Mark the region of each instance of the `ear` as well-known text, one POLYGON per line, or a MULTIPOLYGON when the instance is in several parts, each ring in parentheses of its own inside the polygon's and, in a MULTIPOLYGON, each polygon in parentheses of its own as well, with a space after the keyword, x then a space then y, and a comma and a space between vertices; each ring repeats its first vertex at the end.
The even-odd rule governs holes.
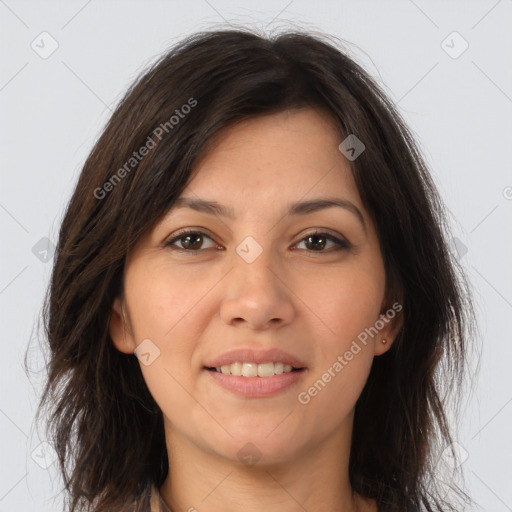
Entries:
POLYGON ((381 355, 385 353, 389 350, 403 325, 403 317, 402 306, 400 302, 396 301, 391 305, 386 307, 381 311, 379 319, 384 325, 375 337, 374 355, 381 355), (383 343, 382 340, 386 340, 386 343, 383 343))
POLYGON ((109 332, 114 345, 120 352, 128 354, 133 354, 136 347, 131 331, 126 324, 123 312, 121 299, 117 297, 114 301, 109 322, 109 332))

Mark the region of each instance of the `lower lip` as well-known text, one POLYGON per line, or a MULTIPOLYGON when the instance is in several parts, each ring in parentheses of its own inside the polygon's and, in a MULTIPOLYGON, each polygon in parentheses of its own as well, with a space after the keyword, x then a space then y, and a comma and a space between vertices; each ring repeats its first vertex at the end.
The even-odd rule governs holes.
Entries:
POLYGON ((291 372, 274 375, 270 377, 247 377, 228 375, 215 371, 205 369, 206 372, 222 387, 236 394, 246 397, 254 398, 271 397, 295 384, 303 378, 306 370, 302 369, 298 371, 291 372))

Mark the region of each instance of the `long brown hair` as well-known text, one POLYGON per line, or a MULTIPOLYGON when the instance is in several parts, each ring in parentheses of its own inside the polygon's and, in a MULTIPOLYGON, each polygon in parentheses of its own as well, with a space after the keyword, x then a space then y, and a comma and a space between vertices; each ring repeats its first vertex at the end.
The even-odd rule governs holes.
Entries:
MULTIPOLYGON (((454 442, 446 413, 448 396, 458 397, 467 368, 467 350, 472 331, 472 304, 465 274, 448 247, 449 230, 444 207, 412 134, 395 107, 371 77, 343 51, 339 39, 298 31, 266 36, 244 28, 196 33, 173 47, 135 81, 120 102, 84 164, 61 225, 50 285, 43 309, 44 327, 50 353, 47 379, 37 417, 46 409, 48 432, 57 453, 71 511, 127 511, 137 503, 148 503, 150 487, 163 484, 168 468, 162 413, 146 387, 136 356, 116 351, 107 329, 113 300, 122 294, 124 260, 136 241, 162 218, 187 185, 196 164, 220 130, 243 119, 308 106, 325 110, 339 126, 340 142, 351 133, 364 142, 366 149, 350 166, 361 197, 376 226, 385 264, 387 296, 403 305, 403 326, 388 353, 374 359, 370 375, 356 406, 349 470, 351 485, 361 495, 375 499, 381 512, 438 511, 454 510, 434 474, 438 455, 454 442)), ((469 497, 457 486, 452 496, 468 501, 469 497)))

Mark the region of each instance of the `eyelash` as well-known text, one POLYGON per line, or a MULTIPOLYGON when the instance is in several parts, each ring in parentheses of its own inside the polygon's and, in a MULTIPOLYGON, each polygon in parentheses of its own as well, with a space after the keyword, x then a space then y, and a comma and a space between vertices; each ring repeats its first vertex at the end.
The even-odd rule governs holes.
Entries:
MULTIPOLYGON (((320 253, 318 254, 335 252, 349 249, 353 246, 348 240, 335 237, 327 233, 318 230, 306 234, 298 243, 302 242, 309 237, 318 237, 320 236, 335 243, 339 247, 329 250, 325 250, 317 251, 306 249, 307 252, 312 253, 320 253)), ((204 251, 204 249, 194 250, 186 249, 174 246, 174 243, 188 235, 196 235, 198 234, 208 238, 213 241, 213 239, 205 233, 197 229, 184 229, 170 240, 164 243, 164 247, 184 253, 198 253, 204 251)))

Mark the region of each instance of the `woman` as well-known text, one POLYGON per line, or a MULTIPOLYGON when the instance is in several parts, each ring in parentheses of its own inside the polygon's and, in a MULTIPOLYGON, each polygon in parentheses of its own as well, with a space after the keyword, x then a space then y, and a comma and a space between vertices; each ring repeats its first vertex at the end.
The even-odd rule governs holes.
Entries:
POLYGON ((461 383, 471 323, 471 303, 465 278, 449 254, 443 206, 413 138, 394 107, 367 73, 324 36, 290 32, 270 38, 243 29, 194 34, 167 53, 130 87, 86 161, 62 223, 45 314, 51 357, 48 380, 40 406, 52 409, 49 425, 63 474, 71 511, 182 510, 378 511, 461 510, 453 499, 470 500, 460 489, 448 496, 436 478, 442 451, 451 450, 453 440, 445 413, 447 391, 461 383))

